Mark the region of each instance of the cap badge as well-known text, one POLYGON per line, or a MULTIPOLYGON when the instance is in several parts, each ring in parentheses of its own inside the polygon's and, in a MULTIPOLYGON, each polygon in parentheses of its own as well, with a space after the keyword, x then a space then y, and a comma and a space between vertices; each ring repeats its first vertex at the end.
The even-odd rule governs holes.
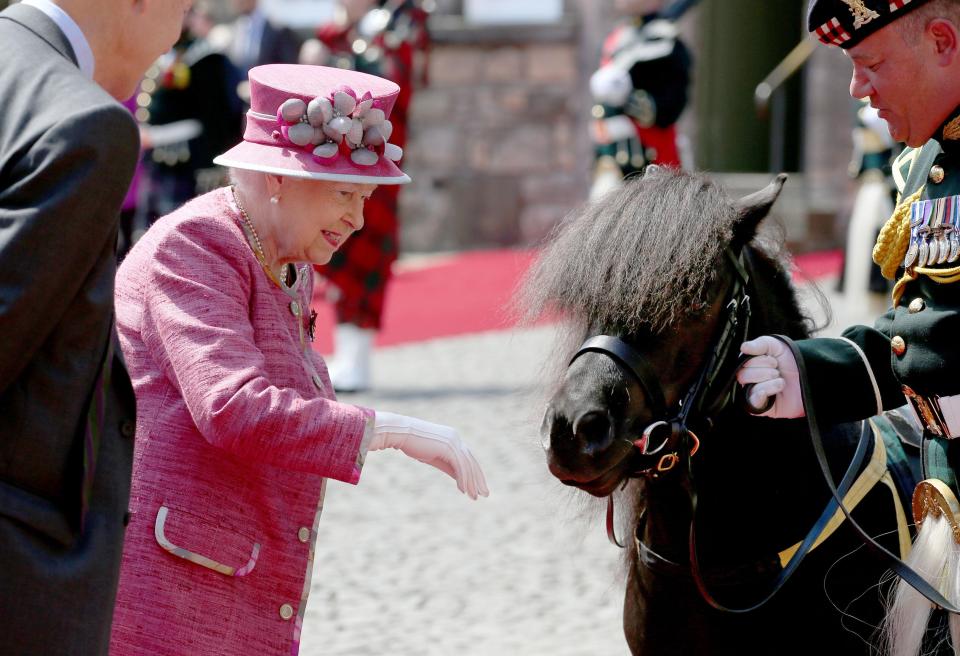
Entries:
POLYGON ((849 8, 854 20, 853 29, 858 29, 875 19, 881 16, 875 11, 866 7, 863 0, 842 0, 849 8))

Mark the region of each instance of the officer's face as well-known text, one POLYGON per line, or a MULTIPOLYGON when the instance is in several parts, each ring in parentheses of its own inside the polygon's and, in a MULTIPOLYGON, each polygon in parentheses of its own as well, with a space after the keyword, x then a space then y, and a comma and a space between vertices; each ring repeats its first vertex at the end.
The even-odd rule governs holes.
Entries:
POLYGON ((923 145, 956 105, 944 93, 942 71, 936 46, 926 32, 908 40, 895 23, 881 29, 852 48, 845 51, 854 65, 849 93, 856 98, 869 98, 871 105, 879 110, 879 117, 887 121, 890 133, 894 140, 915 147, 923 145))

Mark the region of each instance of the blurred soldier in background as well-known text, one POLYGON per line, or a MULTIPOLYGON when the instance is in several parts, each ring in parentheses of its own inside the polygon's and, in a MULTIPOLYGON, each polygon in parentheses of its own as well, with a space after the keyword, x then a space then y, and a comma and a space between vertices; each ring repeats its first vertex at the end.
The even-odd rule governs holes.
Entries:
POLYGON ((665 0, 616 0, 615 9, 629 18, 616 27, 605 39, 600 67, 591 77, 590 88, 593 99, 591 134, 595 146, 596 164, 590 196, 594 198, 617 186, 624 177, 642 170, 649 163, 676 167, 683 164, 675 124, 687 104, 691 62, 690 52, 679 38, 675 22, 664 18, 665 0))
POLYGON ((844 294, 847 302, 863 306, 862 310, 877 314, 886 308, 886 294, 891 287, 883 277, 879 267, 872 261, 872 250, 883 224, 893 211, 896 191, 891 174, 893 157, 899 150, 891 136, 886 122, 878 116, 878 110, 870 106, 869 101, 861 100, 856 102, 855 126, 853 130, 853 157, 849 167, 850 175, 859 181, 847 233, 842 282, 844 294))
POLYGON ((242 130, 242 104, 236 93, 240 74, 227 57, 215 51, 206 37, 213 25, 209 1, 200 0, 185 17, 181 37, 172 50, 165 54, 147 71, 138 100, 137 117, 140 121, 143 147, 150 150, 146 160, 147 175, 146 212, 148 224, 172 211, 188 200, 227 183, 225 170, 213 165, 213 157, 238 141, 242 130))
POLYGON ((297 63, 300 46, 300 40, 290 28, 273 24, 259 5, 258 0, 231 0, 232 8, 237 17, 232 24, 218 25, 209 37, 218 49, 223 49, 245 79, 249 69, 260 65, 276 63, 297 63))
MULTIPOLYGON (((330 264, 316 268, 328 281, 327 296, 334 301, 336 314, 335 351, 329 367, 331 379, 336 390, 341 392, 360 391, 370 386, 370 353, 374 337, 381 325, 386 288, 391 276, 391 266, 398 254, 398 186, 380 186, 366 203, 364 228, 335 253, 330 264)), ((426 25, 427 13, 414 0, 343 0, 339 4, 335 21, 317 28, 317 39, 306 42, 301 52, 301 63, 322 64, 353 69, 387 78, 399 84, 401 91, 391 114, 392 132, 389 141, 403 148, 406 142, 407 118, 413 89, 416 82, 425 83, 425 56, 429 43, 426 25)))

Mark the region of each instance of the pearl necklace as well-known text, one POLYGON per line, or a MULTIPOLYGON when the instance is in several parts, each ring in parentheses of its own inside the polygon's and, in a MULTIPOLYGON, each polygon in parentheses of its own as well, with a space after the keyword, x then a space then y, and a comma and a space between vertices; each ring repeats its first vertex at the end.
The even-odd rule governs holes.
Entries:
POLYGON ((240 212, 243 222, 249 230, 253 239, 253 245, 256 257, 270 278, 276 282, 282 282, 285 286, 287 282, 287 266, 282 264, 281 268, 280 281, 277 280, 275 275, 267 264, 265 254, 259 236, 253 223, 241 202, 237 193, 236 186, 232 184, 231 189, 233 197, 240 212))

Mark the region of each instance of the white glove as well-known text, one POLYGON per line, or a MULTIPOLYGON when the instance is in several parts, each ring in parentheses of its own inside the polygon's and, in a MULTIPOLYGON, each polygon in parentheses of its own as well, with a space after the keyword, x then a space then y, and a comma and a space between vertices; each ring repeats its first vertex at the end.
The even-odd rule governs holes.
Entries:
POLYGON ((797 418, 805 415, 799 381, 799 374, 797 364, 792 352, 782 341, 769 336, 762 336, 753 340, 745 342, 740 346, 740 351, 745 354, 755 356, 746 361, 737 374, 737 381, 742 385, 754 385, 749 391, 748 401, 754 408, 763 408, 771 396, 775 396, 774 405, 759 415, 772 418, 797 418))
POLYGON ((600 68, 592 74, 589 82, 591 93, 595 101, 617 107, 623 106, 634 87, 629 72, 609 65, 600 68))
POLYGON ((394 413, 375 411, 374 437, 367 451, 373 451, 389 448, 398 449, 408 456, 439 469, 456 480, 459 489, 473 499, 490 495, 480 466, 455 429, 415 418, 394 413))

